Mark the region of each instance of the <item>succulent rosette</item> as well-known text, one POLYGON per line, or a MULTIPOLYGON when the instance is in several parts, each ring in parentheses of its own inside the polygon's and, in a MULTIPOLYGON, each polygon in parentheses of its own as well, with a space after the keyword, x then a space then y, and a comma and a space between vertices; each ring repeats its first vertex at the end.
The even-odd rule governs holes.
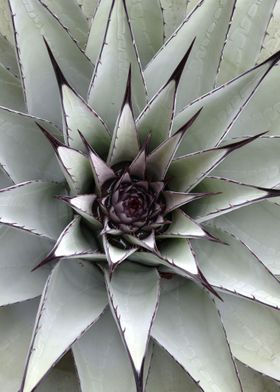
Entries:
POLYGON ((197 1, 145 0, 66 0, 3 0, 1 5, 0 50, 0 133, 1 188, 0 193, 1 252, 0 263, 0 389, 6 392, 58 391, 107 392, 264 392, 279 392, 280 368, 280 287, 279 238, 280 206, 279 80, 277 26, 280 10, 278 1, 206 0, 197 1))

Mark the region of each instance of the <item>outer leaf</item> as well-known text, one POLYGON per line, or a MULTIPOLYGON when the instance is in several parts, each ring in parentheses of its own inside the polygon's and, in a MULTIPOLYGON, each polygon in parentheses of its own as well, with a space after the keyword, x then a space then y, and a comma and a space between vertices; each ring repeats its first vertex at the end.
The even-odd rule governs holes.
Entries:
POLYGON ((126 264, 126 266, 120 266, 114 273, 111 280, 107 277, 106 281, 111 307, 134 369, 137 387, 137 391, 142 391, 143 385, 143 376, 144 362, 152 324, 157 310, 159 295, 159 275, 155 269, 126 264))
POLYGON ((267 26, 271 17, 276 1, 274 0, 269 0, 265 2, 258 2, 255 0, 248 0, 246 1, 237 1, 232 23, 230 27, 228 38, 225 45, 221 65, 218 76, 218 84, 222 84, 235 77, 247 69, 255 64, 261 48, 265 34, 267 26))
POLYGON ((72 392, 80 392, 80 387, 74 364, 71 355, 65 355, 59 362, 50 372, 43 381, 36 389, 36 392, 48 392, 52 390, 72 392))
POLYGON ((12 28, 10 21, 10 15, 9 11, 8 2, 7 0, 1 0, 0 3, 1 10, 0 17, 0 32, 13 46, 14 40, 12 28))
POLYGON ((82 336, 73 346, 73 350, 83 392, 90 392, 94 391, 99 392, 118 391, 135 392, 135 384, 132 371, 127 354, 124 348, 113 319, 108 309, 93 327, 82 336))
POLYGON ((62 102, 65 114, 65 118, 67 129, 68 142, 71 147, 85 151, 85 148, 79 135, 79 131, 81 132, 98 154, 105 158, 108 152, 110 141, 110 136, 102 120, 98 116, 94 110, 89 107, 84 100, 67 85, 65 83, 62 87, 62 102))
POLYGON ((133 107, 136 116, 143 109, 145 102, 145 88, 133 42, 130 29, 127 18, 127 14, 124 5, 123 0, 116 0, 112 7, 103 44, 92 79, 89 91, 88 100, 90 105, 105 119, 111 131, 114 127, 116 119, 121 107, 125 91, 128 72, 130 65, 132 73, 133 107))
POLYGON ((50 10, 41 5, 41 1, 33 0, 24 0, 25 6, 29 14, 45 37, 66 77, 78 93, 85 97, 87 92, 90 78, 94 67, 90 61, 80 49, 74 40, 70 36, 67 31, 57 20, 50 10))
POLYGON ((13 75, 0 63, 0 105, 3 106, 8 107, 12 109, 21 111, 25 111, 25 105, 21 88, 20 81, 13 75))
POLYGON ((187 3, 189 2, 185 0, 161 0, 161 4, 163 9, 164 27, 164 34, 165 38, 169 38, 171 35, 183 21, 186 15, 187 3))
POLYGON ((34 388, 46 373, 69 348, 71 344, 95 322, 103 311, 107 302, 106 295, 100 272, 91 264, 85 261, 65 260, 58 263, 54 269, 46 285, 40 305, 26 366, 22 387, 23 392, 30 391, 34 388))
POLYGON ((43 268, 35 272, 30 272, 41 259, 47 255, 52 246, 52 242, 46 239, 36 237, 18 230, 9 227, 1 226, 0 231, 0 244, 1 248, 0 265, 0 306, 27 300, 35 297, 41 294, 49 272, 49 268, 43 268))
POLYGON ((24 361, 32 333, 32 329, 34 324, 38 303, 36 299, 22 303, 0 308, 0 351, 1 357, 0 378, 1 388, 5 387, 5 392, 14 392, 19 390, 23 371, 24 369, 24 361))
POLYGON ((143 68, 163 44, 164 31, 163 18, 160 1, 141 0, 143 1, 139 2, 136 0, 126 0, 129 17, 132 29, 142 66, 143 68))
POLYGON ((105 37, 108 20, 113 2, 113 0, 103 0, 101 1, 97 0, 93 0, 97 2, 96 8, 92 22, 86 48, 86 53, 93 63, 96 64, 98 60, 98 56, 102 46, 105 37))
POLYGON ((280 275, 280 266, 279 259, 280 253, 278 229, 279 231, 280 207, 266 201, 264 201, 241 209, 215 219, 213 223, 214 225, 235 235, 243 241, 256 255, 274 274, 280 275))
MULTIPOLYGON (((38 179, 60 181, 64 178, 59 168, 53 149, 35 124, 33 119, 26 115, 8 110, 0 107, 0 131, 1 135, 0 152, 0 161, 12 179, 16 182, 20 182, 34 179, 38 179)), ((44 123, 44 126, 48 124, 44 123)))
POLYGON ((63 0, 58 2, 54 0, 38 0, 43 4, 57 17, 60 22, 67 30, 69 34, 78 44, 84 50, 86 43, 89 29, 87 20, 78 4, 77 4, 76 0, 63 0))
POLYGON ((87 19, 91 19, 93 16, 98 3, 98 0, 77 0, 77 1, 81 7, 82 10, 87 19))
MULTIPOLYGON (((19 72, 15 51, 14 48, 10 41, 9 41, 7 37, 6 37, 0 33, 0 62, 3 66, 6 69, 12 74, 18 78, 19 72)), ((6 6, 3 5, 3 0, 0 2, 1 12, 0 20, 5 17, 5 12, 6 6)), ((0 23, 0 31, 3 26, 5 24, 0 22, 0 23)), ((4 1, 4 3, 8 4, 9 3, 5 0, 4 1)), ((8 6, 7 9, 8 11, 8 6)))
POLYGON ((30 181, 2 189, 0 192, 0 222, 42 236, 52 239, 56 239, 69 220, 71 213, 68 208, 60 201, 54 197, 63 191, 63 187, 59 184, 47 182, 35 181, 30 181))
POLYGON ((213 244, 212 242, 210 247, 208 241, 194 241, 194 246, 199 266, 201 270, 210 284, 223 290, 258 301, 273 307, 280 308, 280 282, 273 276, 247 247, 239 241, 231 236, 219 230, 212 230, 211 233, 229 245, 213 244))
POLYGON ((195 190, 199 192, 220 192, 220 193, 210 198, 206 197, 202 199, 193 202, 190 206, 190 215, 200 223, 221 215, 228 213, 234 210, 271 197, 275 197, 279 196, 279 191, 272 189, 262 188, 251 186, 226 179, 213 177, 210 177, 203 180, 195 190))
POLYGON ((213 88, 221 53, 228 28, 235 1, 233 0, 224 0, 218 3, 214 1, 204 1, 202 0, 190 15, 189 14, 183 22, 148 65, 144 73, 145 78, 147 85, 149 97, 153 96, 159 89, 169 78, 178 63, 182 58, 186 49, 196 36, 196 41, 187 66, 184 71, 179 88, 177 104, 177 110, 181 110, 187 103, 200 96, 213 88), (165 63, 165 67, 160 66, 165 63), (200 26, 199 30, 196 26, 200 26), (161 68, 161 72, 157 72, 161 68))
POLYGON ((214 147, 223 139, 228 132, 243 109, 274 64, 279 60, 280 53, 278 52, 263 63, 239 76, 239 77, 198 99, 194 101, 175 117, 173 129, 175 131, 191 117, 199 108, 203 107, 203 110, 180 147, 177 155, 183 155, 187 153, 214 147))
POLYGON ((167 174, 171 179, 169 183, 173 190, 189 191, 226 158, 234 151, 244 147, 247 144, 253 141, 261 135, 257 135, 246 139, 219 147, 183 156, 172 161, 167 174))
POLYGON ((187 374, 181 366, 166 352, 156 344, 154 346, 152 359, 151 366, 148 378, 147 387, 147 392, 187 392, 197 392, 202 391, 198 384, 195 384, 191 378, 187 374))
POLYGON ((164 347, 174 358, 190 375, 193 379, 197 381, 205 392, 213 392, 216 390, 239 391, 241 390, 229 348, 227 342, 226 337, 215 306, 206 293, 191 282, 183 283, 181 280, 181 284, 176 288, 171 284, 170 290, 161 295, 161 299, 157 317, 152 329, 152 335, 158 343, 164 347))
POLYGON ((241 381, 245 391, 250 392, 278 392, 279 390, 279 384, 278 384, 271 379, 262 375, 247 367, 240 362, 237 362, 238 371, 240 376, 241 381))
POLYGON ((280 183, 280 171, 278 166, 280 142, 280 138, 260 137, 259 139, 254 141, 253 143, 243 147, 230 156, 229 156, 213 171, 213 175, 231 179, 256 186, 267 187, 274 187, 280 183))
POLYGON ((236 358, 260 372, 279 380, 280 354, 280 312, 276 311, 263 306, 231 295, 222 295, 224 302, 219 301, 217 304, 221 312, 222 317, 227 333, 232 352, 236 358))
POLYGON ((258 61, 262 61, 276 51, 280 49, 279 42, 279 30, 278 28, 280 16, 280 7, 279 2, 276 1, 271 18, 267 27, 266 32, 261 50, 259 54, 259 56, 258 61))

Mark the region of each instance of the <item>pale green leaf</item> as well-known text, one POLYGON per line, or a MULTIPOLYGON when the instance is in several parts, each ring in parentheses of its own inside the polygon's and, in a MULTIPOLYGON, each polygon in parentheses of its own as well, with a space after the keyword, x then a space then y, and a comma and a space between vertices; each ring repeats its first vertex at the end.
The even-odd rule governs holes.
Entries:
POLYGON ((104 123, 94 111, 93 109, 89 107, 83 99, 68 86, 65 83, 62 87, 62 100, 65 116, 65 120, 67 128, 66 132, 68 141, 70 147, 85 151, 84 145, 79 134, 79 130, 84 136, 88 142, 100 156, 105 157, 108 152, 110 143, 110 137, 104 123))
POLYGON ((62 181, 64 178, 59 166, 52 147, 36 125, 31 117, 0 107, 0 131, 1 135, 0 152, 0 162, 11 177, 16 182, 41 179, 46 180, 62 181))
POLYGON ((280 138, 260 137, 259 139, 248 145, 243 147, 230 156, 229 156, 221 163, 214 170, 211 174, 241 182, 263 187, 274 187, 280 183, 279 148, 280 150, 280 138))
POLYGON ((108 19, 112 8, 113 0, 101 0, 103 1, 96 0, 97 5, 91 25, 85 52, 94 64, 96 64, 105 36, 107 27, 108 19))
POLYGON ((75 0, 62 0, 58 1, 54 0, 38 0, 43 4, 56 16, 62 25, 66 28, 68 32, 71 36, 79 45, 83 49, 85 49, 87 39, 88 35, 89 29, 88 23, 81 9, 75 0))
POLYGON ((253 205, 249 206, 225 215, 218 218, 213 221, 213 225, 234 234, 244 242, 257 256, 273 273, 280 275, 280 254, 279 231, 280 207, 266 201, 264 201, 253 205))
POLYGON ((93 16, 95 12, 99 0, 76 0, 81 7, 82 10, 87 19, 89 19, 90 20, 93 16))
POLYGON ((146 67, 144 74, 147 85, 149 97, 153 96, 166 81, 168 80, 178 63, 182 58, 187 47, 189 47, 194 38, 196 38, 193 49, 179 85, 177 104, 177 111, 182 109, 189 102, 213 88, 223 46, 235 0, 223 0, 218 3, 215 1, 200 1, 198 7, 190 14, 186 18, 170 38, 146 67), (165 64, 164 68, 161 64, 165 64))
POLYGON ((73 352, 83 392, 106 392, 110 391, 121 392, 136 392, 135 384, 131 365, 130 365, 128 356, 123 345, 118 331, 109 310, 107 309, 95 325, 90 328, 73 346, 73 352))
POLYGON ((157 316, 153 325, 152 331, 152 335, 156 341, 170 353, 174 358, 190 375, 201 387, 204 392, 215 392, 219 390, 228 392, 235 391, 241 391, 233 361, 227 342, 224 330, 216 308, 214 304, 208 296, 205 291, 201 289, 194 283, 181 281, 181 284, 174 287, 172 281, 175 278, 171 279, 170 289, 161 294, 161 298, 157 316))
POLYGON ((0 308, 0 353, 1 357, 0 378, 0 384, 2 389, 6 392, 14 392, 19 390, 24 369, 24 365, 27 351, 29 345, 38 305, 38 300, 25 301, 27 302, 12 305, 0 308))
POLYGON ((268 25, 266 29, 266 32, 258 60, 258 61, 262 61, 277 51, 280 50, 280 37, 279 33, 280 11, 280 3, 276 0, 275 4, 271 18, 268 25))
POLYGON ((279 191, 256 187, 226 179, 217 177, 208 177, 203 180, 195 189, 196 192, 207 192, 205 193, 217 192, 218 194, 203 198, 193 202, 187 208, 189 213, 196 221, 200 223, 227 213, 239 208, 244 207, 256 202, 266 199, 266 198, 279 196, 279 191))
POLYGON ((65 191, 61 184, 39 181, 29 181, 0 190, 0 222, 29 232, 55 240, 69 221, 71 214, 70 209, 62 202, 54 197, 65 191))
POLYGON ((246 392, 279 392, 279 386, 276 382, 269 378, 257 372, 241 363, 241 362, 237 361, 237 366, 239 374, 243 387, 246 392))
POLYGON ((14 43, 13 31, 9 8, 8 1, 9 0, 0 0, 0 6, 1 10, 0 17, 0 34, 5 37, 6 37, 12 46, 14 43))
POLYGON ((65 177, 72 192, 77 194, 81 193, 85 193, 91 189, 93 184, 93 176, 90 162, 87 156, 77 150, 63 146, 59 146, 57 149, 58 158, 61 168, 64 173, 65 177))
POLYGON ((154 344, 151 366, 149 374, 146 388, 147 392, 192 392, 201 392, 201 387, 193 381, 179 364, 164 350, 158 345, 154 344))
POLYGON ((31 391, 38 383, 47 372, 70 347, 76 339, 80 337, 99 317, 103 311, 107 303, 107 298, 101 273, 91 264, 85 261, 69 260, 65 260, 59 262, 53 270, 47 283, 43 293, 34 330, 31 344, 26 366, 22 392, 31 391))
POLYGON ((102 238, 104 251, 106 254, 107 260, 111 271, 115 268, 123 261, 126 259, 138 249, 136 247, 132 247, 127 249, 123 249, 116 246, 112 244, 106 235, 103 235, 102 238))
POLYGON ((222 320, 225 327, 233 355, 240 361, 258 371, 278 380, 280 379, 280 312, 244 299, 237 298, 236 296, 223 294, 222 297, 224 302, 218 300, 217 305, 221 313, 222 320))
MULTIPOLYGON (((14 48, 7 38, 5 37, 0 33, 0 62, 3 66, 5 68, 9 71, 15 76, 18 77, 19 75, 19 71, 16 56, 15 50, 14 48)), ((1 22, 1 17, 3 17, 5 13, 2 6, 0 1, 1 14, 0 15, 0 20, 1 22)), ((0 21, 0 30, 1 30, 2 25, 0 21)), ((6 1, 8 0, 3 0, 6 1)))
POLYGON ((0 227, 0 245, 1 249, 0 260, 0 306, 27 300, 35 297, 41 295, 49 272, 49 268, 42 268, 36 271, 30 272, 48 253, 53 245, 52 242, 44 238, 39 238, 28 233, 8 227, 4 225, 0 227))
POLYGON ((116 123, 113 134, 109 153, 107 162, 112 166, 118 163, 126 161, 132 161, 139 152, 139 145, 137 132, 135 123, 132 111, 130 107, 129 103, 125 103, 122 109, 119 117, 116 123))
POLYGON ((211 230, 211 234, 225 242, 227 245, 211 243, 208 241, 193 241, 194 248, 197 256, 197 260, 199 267, 210 284, 218 288, 224 289, 226 291, 258 301, 273 307, 280 308, 280 282, 266 268, 258 258, 240 241, 220 230, 211 230))
POLYGON ((160 0, 162 8, 164 23, 164 33, 165 39, 169 38, 171 35, 183 21, 186 15, 187 6, 188 0, 160 0))
MULTIPOLYGON (((182 155, 196 151, 211 148, 217 145, 226 135, 230 130, 239 115, 247 103, 270 70, 279 58, 280 54, 277 53, 265 62, 234 79, 230 82, 210 92, 201 98, 194 101, 175 117, 174 122, 173 131, 179 129, 199 108, 203 107, 198 119, 191 128, 179 148, 178 155, 182 155)), ((248 134, 246 128, 246 135, 248 134)), ((259 130, 257 129, 254 134, 259 130)))
POLYGON ((126 0, 127 9, 131 26, 135 40, 142 66, 143 68, 160 48, 163 44, 164 32, 163 18, 160 0, 144 0, 140 1, 136 0, 126 0))
POLYGON ((102 226, 100 222, 94 217, 92 209, 93 207, 93 203, 94 203, 96 199, 96 195, 92 194, 87 194, 85 195, 81 195, 71 198, 63 198, 63 200, 67 203, 80 215, 95 228, 100 228, 102 226))
POLYGON ((106 284, 110 300, 110 304, 117 324, 125 345, 127 349, 136 373, 136 382, 143 383, 143 365, 145 357, 150 334, 151 327, 157 310, 159 295, 159 276, 156 269, 148 268, 127 263, 121 265, 113 274, 111 279, 107 276, 106 284))
MULTIPOLYGON (((0 105, 6 107, 16 110, 23 111, 23 113, 26 109, 23 95, 22 90, 19 79, 12 75, 0 62, 0 105)), ((1 58, 0 61, 1 63, 1 58)))
POLYGON ((124 0, 116 0, 111 10, 107 28, 103 44, 92 79, 89 90, 88 100, 90 105, 106 120, 110 130, 113 130, 118 115, 120 110, 125 92, 128 72, 130 65, 132 74, 132 98, 134 114, 138 115, 145 105, 146 96, 144 83, 132 38, 123 1, 124 0))
POLYGON ((235 77, 254 65, 258 57, 265 34, 268 23, 272 15, 276 0, 261 1, 251 0, 241 1, 240 0, 236 2, 236 7, 225 46, 222 60, 218 76, 218 85, 222 84, 235 77))

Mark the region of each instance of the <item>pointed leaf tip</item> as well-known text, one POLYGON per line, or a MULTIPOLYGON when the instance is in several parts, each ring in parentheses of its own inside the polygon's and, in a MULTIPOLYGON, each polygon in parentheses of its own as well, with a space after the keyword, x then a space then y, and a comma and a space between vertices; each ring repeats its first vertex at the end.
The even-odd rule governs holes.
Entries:
POLYGON ((45 37, 43 35, 43 39, 49 56, 54 70, 59 87, 60 89, 63 84, 69 85, 60 67, 57 62, 53 53, 45 37))
POLYGON ((36 124, 40 129, 44 135, 48 140, 51 144, 56 151, 58 147, 64 146, 64 144, 59 140, 55 137, 48 131, 37 122, 35 121, 36 124))
POLYGON ((177 87, 179 83, 183 72, 189 57, 196 39, 196 36, 193 40, 186 53, 174 71, 169 79, 166 84, 170 83, 173 79, 175 82, 177 87))
POLYGON ((132 97, 131 88, 132 76, 131 65, 130 63, 129 67, 127 80, 125 93, 123 103, 121 108, 121 112, 123 108, 127 103, 130 107, 132 111, 132 97))

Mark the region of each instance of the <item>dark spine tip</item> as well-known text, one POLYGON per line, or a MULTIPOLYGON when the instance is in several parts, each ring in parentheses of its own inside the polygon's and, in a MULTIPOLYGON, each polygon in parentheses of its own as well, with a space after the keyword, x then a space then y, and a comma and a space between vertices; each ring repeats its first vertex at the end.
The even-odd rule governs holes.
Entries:
POLYGON ((167 83, 167 84, 173 80, 175 81, 176 85, 178 85, 182 75, 184 69, 191 52, 196 38, 194 38, 192 42, 187 51, 178 65, 172 74, 167 83))
POLYGON ((199 277, 200 277, 202 285, 206 288, 215 296, 223 302, 224 302, 222 298, 212 286, 207 280, 206 278, 200 269, 198 268, 199 277))
MULTIPOLYGON (((267 131, 266 131, 253 136, 247 138, 243 140, 241 140, 237 142, 233 143, 229 146, 230 152, 240 148, 250 143, 264 135, 268 133, 267 131)), ((220 147, 221 149, 226 148, 226 146, 222 147, 220 147)))
POLYGON ((51 252, 37 265, 30 271, 33 272, 37 270, 50 262, 54 260, 55 260, 56 257, 54 255, 54 250, 51 250, 51 252))
POLYGON ((43 39, 46 46, 47 51, 49 56, 55 73, 58 84, 60 89, 63 84, 69 85, 55 58, 53 53, 45 37, 43 35, 43 39))
POLYGON ((55 137, 43 127, 37 122, 35 122, 36 124, 40 129, 44 135, 48 140, 51 144, 56 151, 59 147, 61 147, 65 145, 55 137))
POLYGON ((186 131, 190 128, 197 118, 201 112, 203 108, 202 106, 191 118, 191 119, 176 131, 173 136, 180 133, 185 134, 186 131))
POLYGON ((126 105, 124 104, 128 104, 132 110, 132 96, 131 92, 132 76, 131 64, 130 63, 129 67, 127 80, 125 93, 123 102, 122 107, 122 108, 126 105))

